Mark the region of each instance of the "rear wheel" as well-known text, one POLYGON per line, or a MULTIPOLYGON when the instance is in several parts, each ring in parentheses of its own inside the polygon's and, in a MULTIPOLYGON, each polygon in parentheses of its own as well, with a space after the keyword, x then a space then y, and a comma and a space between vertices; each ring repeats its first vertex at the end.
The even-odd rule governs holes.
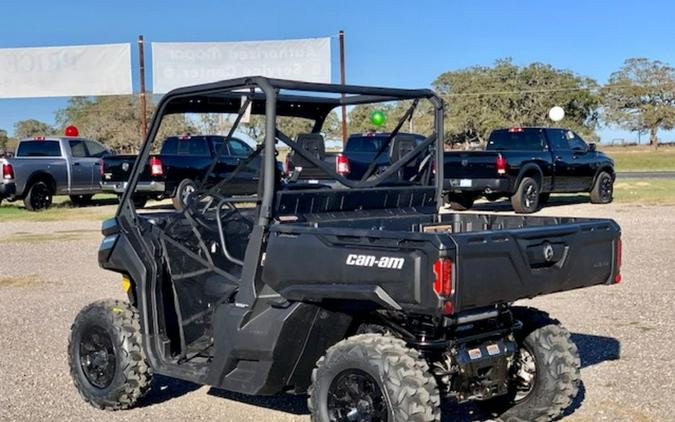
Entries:
POLYGON ((71 195, 69 196, 72 203, 77 206, 85 206, 90 204, 92 199, 93 195, 89 194, 87 195, 71 195))
POLYGON ((28 193, 24 199, 25 208, 31 211, 39 211, 47 209, 51 206, 53 198, 53 192, 45 182, 38 181, 29 188, 28 193))
POLYGON ((612 177, 609 173, 605 172, 601 172, 598 176, 590 193, 591 203, 598 204, 604 204, 611 203, 613 199, 613 185, 614 181, 612 177))
POLYGON ((147 197, 143 196, 136 196, 132 198, 133 203, 135 208, 140 209, 145 207, 147 203, 148 199, 147 197))
POLYGON ((312 374, 312 384, 310 388, 308 405, 314 422, 353 421, 416 421, 423 422, 440 421, 440 397, 435 378, 429 371, 427 363, 417 350, 408 348, 402 340, 390 336, 378 334, 363 334, 351 337, 338 343, 327 350, 326 355, 319 360, 312 374))
POLYGON ((71 377, 81 396, 88 402, 99 409, 114 410, 126 409, 134 406, 147 391, 151 381, 151 373, 142 346, 139 317, 135 308, 124 302, 113 300, 106 300, 93 303, 84 308, 77 316, 72 326, 68 347, 68 353, 71 377))
POLYGON ((539 204, 539 186, 535 179, 528 177, 524 177, 521 181, 515 193, 511 197, 511 203, 514 210, 518 213, 532 213, 538 210, 539 204))
POLYGON ((185 206, 186 202, 191 194, 195 192, 196 188, 196 183, 189 179, 185 179, 181 181, 176 189, 176 193, 172 200, 174 208, 178 210, 182 210, 185 206))
POLYGON ((476 198, 472 193, 462 193, 456 194, 450 193, 446 195, 446 201, 449 205, 451 209, 461 211, 467 210, 471 208, 476 198))
POLYGON ((477 403, 480 407, 505 421, 516 421, 523 420, 539 422, 553 420, 569 407, 578 392, 580 360, 576 345, 572 342, 569 332, 556 320, 550 318, 547 313, 531 308, 513 308, 514 318, 523 323, 523 329, 515 333, 519 347, 510 374, 509 394, 489 400, 477 403))

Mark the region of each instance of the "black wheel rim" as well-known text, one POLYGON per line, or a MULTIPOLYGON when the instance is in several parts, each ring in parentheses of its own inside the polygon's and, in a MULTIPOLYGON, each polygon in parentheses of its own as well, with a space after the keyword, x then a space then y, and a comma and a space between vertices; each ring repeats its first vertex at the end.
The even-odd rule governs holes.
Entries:
POLYGON ((605 202, 610 200, 612 196, 613 190, 613 184, 610 176, 604 176, 601 181, 599 191, 601 200, 605 202))
POLYGON ((41 184, 36 184, 38 185, 33 186, 32 191, 30 195, 30 199, 31 205, 34 209, 43 209, 48 208, 51 202, 51 194, 46 186, 41 184))
POLYGON ((375 379, 366 372, 355 369, 351 369, 342 372, 335 377, 328 390, 328 413, 330 421, 341 422, 376 422, 388 420, 388 412, 385 398, 380 387, 375 379))
POLYGON ((525 207, 528 209, 535 209, 538 199, 538 194, 536 185, 528 184, 525 190, 524 197, 525 207))
POLYGON ((79 347, 81 368, 87 380, 95 387, 101 389, 108 387, 113 380, 116 368, 116 361, 112 339, 104 328, 96 326, 87 329, 83 334, 81 338, 79 347))

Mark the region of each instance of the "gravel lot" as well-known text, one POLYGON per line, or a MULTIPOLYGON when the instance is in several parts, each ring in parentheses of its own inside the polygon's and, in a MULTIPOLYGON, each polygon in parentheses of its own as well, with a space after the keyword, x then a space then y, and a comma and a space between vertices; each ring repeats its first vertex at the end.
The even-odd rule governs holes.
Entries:
MULTIPOLYGON (((0 222, 0 350, 0 420, 163 420, 167 421, 202 420, 240 421, 245 420, 309 421, 303 397, 248 397, 164 378, 158 379, 149 395, 139 408, 114 414, 95 410, 80 399, 71 382, 66 364, 66 344, 70 325, 79 309, 91 301, 103 298, 124 298, 119 276, 98 268, 96 254, 100 238, 98 221, 0 222)), ((675 360, 673 352, 675 345, 675 207, 622 205, 595 206, 566 199, 555 202, 541 214, 616 218, 623 228, 623 282, 617 286, 602 286, 543 297, 524 303, 548 311, 570 330, 581 352, 583 388, 566 421, 675 421, 675 360)), ((483 420, 471 405, 447 405, 444 414, 446 420, 483 420)), ((112 207, 100 207, 101 215, 112 213, 112 207)), ((497 205, 496 210, 505 213, 508 208, 497 205)), ((486 209, 495 210, 493 206, 479 205, 486 209)))

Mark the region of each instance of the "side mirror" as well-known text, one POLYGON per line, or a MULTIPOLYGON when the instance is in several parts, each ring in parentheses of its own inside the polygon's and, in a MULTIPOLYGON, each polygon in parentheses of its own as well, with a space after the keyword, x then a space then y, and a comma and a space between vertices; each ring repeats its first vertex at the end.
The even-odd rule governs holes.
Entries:
POLYGON ((597 148, 596 149, 596 144, 594 143, 590 143, 589 146, 589 151, 591 152, 595 152, 597 148))

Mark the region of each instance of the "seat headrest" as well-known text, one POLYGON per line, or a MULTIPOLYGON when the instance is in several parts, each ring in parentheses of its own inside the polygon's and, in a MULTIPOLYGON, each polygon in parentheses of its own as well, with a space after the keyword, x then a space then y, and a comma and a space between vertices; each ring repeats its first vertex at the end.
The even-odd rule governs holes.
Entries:
MULTIPOLYGON (((415 136, 410 134, 397 134, 393 139, 391 143, 389 153, 390 163, 395 163, 408 153, 416 148, 417 144, 415 136)), ((413 167, 416 165, 415 160, 413 160, 407 164, 406 163, 406 167, 413 167)))
POLYGON ((296 142, 305 150, 317 158, 321 160, 325 158, 325 144, 323 136, 319 133, 308 133, 304 134, 298 134, 296 142))

